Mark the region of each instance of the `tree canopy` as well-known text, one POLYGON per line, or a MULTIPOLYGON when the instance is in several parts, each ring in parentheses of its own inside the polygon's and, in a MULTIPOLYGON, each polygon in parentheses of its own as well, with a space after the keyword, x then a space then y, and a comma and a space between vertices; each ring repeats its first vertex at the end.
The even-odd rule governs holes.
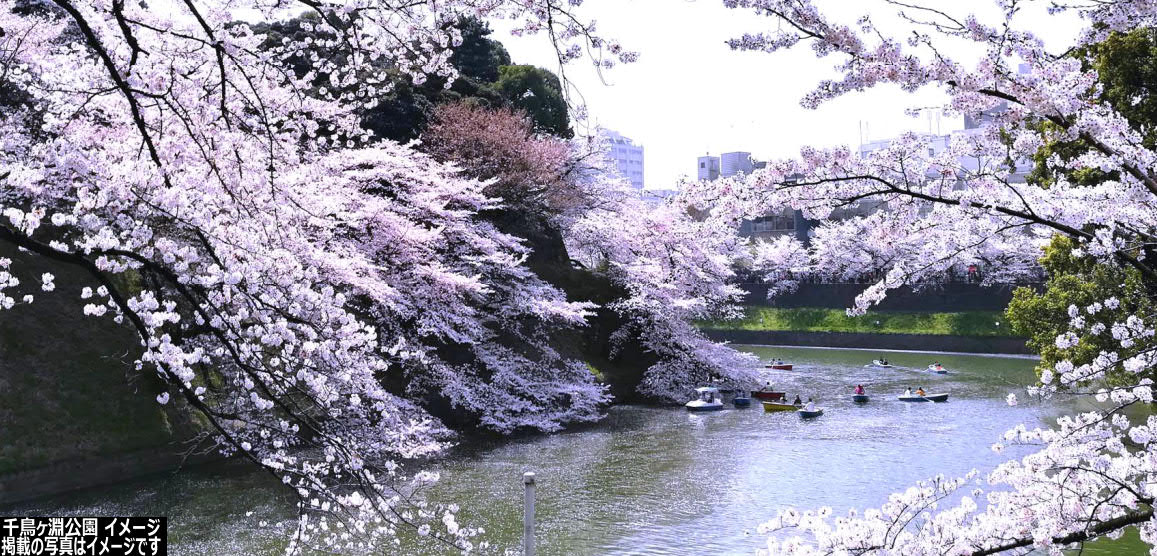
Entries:
MULTIPOLYGON (((562 93, 560 81, 551 71, 533 66, 513 65, 509 54, 501 43, 489 37, 492 33, 487 23, 475 17, 456 18, 451 27, 459 34, 461 44, 450 51, 447 63, 457 74, 453 79, 435 75, 416 83, 386 57, 369 64, 385 83, 373 90, 375 105, 362 111, 363 125, 378 137, 404 142, 416 139, 421 135, 438 105, 466 101, 481 106, 522 110, 533 121, 536 132, 571 138, 569 107, 562 93)), ((275 48, 287 41, 302 42, 305 47, 287 56, 284 62, 299 78, 308 76, 316 88, 333 88, 327 73, 314 71, 317 59, 327 59, 340 66, 348 65, 348 55, 342 47, 324 46, 318 38, 334 38, 332 33, 318 33, 320 16, 311 11, 289 20, 254 25, 254 31, 265 36, 263 48, 275 48)))
POLYGON ((525 65, 507 65, 499 68, 499 77, 493 86, 513 107, 525 111, 535 124, 536 131, 567 138, 573 136, 573 132, 570 128, 567 105, 558 77, 551 72, 537 67, 525 65))
MULTIPOLYGON (((598 418, 608 393, 584 362, 558 350, 552 334, 585 326, 595 308, 528 269, 529 247, 486 216, 505 207, 476 176, 507 177, 456 147, 432 155, 367 130, 365 121, 405 76, 417 89, 457 77, 451 51, 463 43, 462 14, 510 21, 518 34, 544 34, 564 64, 590 55, 605 70, 636 55, 595 30, 576 0, 391 3, 371 0, 309 5, 316 13, 276 30, 288 15, 283 4, 237 0, 193 0, 158 10, 145 3, 59 0, 45 12, 0 1, 0 243, 78 270, 83 281, 66 283, 49 271, 30 279, 11 270, 24 259, 0 258, 0 310, 32 307, 47 294, 83 299, 83 315, 126 327, 141 343, 133 368, 161 382, 155 402, 194 411, 205 420, 221 453, 246 459, 286 484, 301 512, 288 551, 370 552, 394 542, 402 527, 465 551, 484 545, 476 530, 457 522, 455 505, 431 506, 419 495, 437 476, 400 463, 441 452, 454 434, 429 408, 432 395, 496 431, 547 430, 598 418), (233 21, 238 8, 272 26, 233 21)), ((809 148, 748 175, 690 185, 675 202, 652 209, 626 194, 550 221, 587 271, 622 291, 598 308, 621 317, 605 335, 616 341, 632 336, 649 356, 638 390, 670 400, 709 380, 740 389, 755 380, 754 360, 702 337, 689 321, 732 312, 741 292, 731 282, 738 263, 773 274, 789 271, 880 276, 848 310, 860 314, 901 285, 930 285, 954 266, 986 262, 985 281, 1013 281, 1032 275, 1045 246, 1059 235, 1050 258, 1099 284, 1088 291, 1071 282, 1066 330, 1056 335, 1057 360, 1026 393, 1033 396, 1090 395, 1093 409, 1058 419, 1055 427, 1011 430, 995 445, 1032 444, 1036 451, 986 474, 934 479, 895 494, 878 509, 843 517, 784 509, 763 527, 772 554, 988 554, 1034 547, 1055 552, 1135 525, 1147 543, 1156 545, 1157 418, 1132 418, 1126 409, 1151 402, 1157 331, 1149 306, 1111 297, 1113 266, 1125 268, 1147 292, 1157 281, 1157 152, 1114 102, 1104 102, 1098 69, 1046 50, 1039 29, 1023 28, 1015 2, 983 17, 888 1, 917 32, 897 36, 865 15, 852 27, 807 0, 726 0, 769 29, 730 40, 736 50, 771 53, 807 44, 820 57, 838 59, 839 78, 819 83, 802 101, 808 108, 884 84, 908 91, 934 86, 947 92, 946 112, 975 116, 1008 105, 977 132, 956 136, 942 152, 914 133, 861 157, 845 147, 809 148), (787 206, 821 222, 809 247, 789 237, 756 251, 735 233, 736 223, 787 206), (1006 162, 1030 159, 1053 140, 1082 141, 1090 148, 1072 157, 1048 156, 1050 183, 1022 182, 1006 162), (940 42, 973 42, 972 50, 941 49, 940 42), (1090 167, 1102 174, 1088 183, 1075 174, 1090 167)), ((1071 46, 1078 50, 1157 26, 1153 2, 1125 1, 1053 5, 1053 12, 1076 11, 1088 25, 1071 46)), ((535 124, 562 134, 561 114, 546 101, 558 85, 543 74, 499 65, 502 95, 546 116, 535 124)), ((582 191, 613 192, 617 182, 595 165, 566 179, 582 191)), ((506 122, 509 140, 528 145, 525 129, 506 122)))
MULTIPOLYGON (((451 148, 441 160, 384 135, 417 133, 425 127, 396 119, 391 104, 408 105, 403 114, 429 116, 419 99, 457 100, 455 87, 473 87, 451 60, 452 47, 463 43, 461 1, 398 6, 372 0, 362 9, 316 8, 313 14, 287 19, 281 5, 202 0, 155 12, 149 5, 59 0, 53 9, 31 10, 0 0, 0 238, 6 249, 76 270, 72 273, 43 272, 29 280, 22 258, 0 257, 0 310, 32 314, 47 294, 82 300, 83 315, 125 328, 141 343, 129 370, 156 381, 155 403, 199 416, 220 453, 246 459, 279 479, 296 498, 301 517, 289 550, 369 551, 408 526, 451 547, 470 550, 477 531, 457 523, 452 505, 431 507, 416 494, 436 477, 400 467, 400 461, 438 454, 451 443, 457 428, 552 431, 600 418, 611 394, 580 353, 555 341, 589 325, 596 310, 620 316, 598 332, 624 351, 646 350, 644 393, 660 398, 683 398, 686 384, 712 378, 739 388, 752 380, 755 361, 705 339, 687 321, 728 311, 739 295, 718 245, 733 245, 733 233, 721 226, 649 214, 677 232, 661 238, 667 247, 686 251, 688 260, 656 266, 643 249, 618 249, 623 214, 642 218, 646 208, 619 192, 623 186, 595 162, 573 173, 591 147, 535 132, 525 117, 502 107, 474 115, 506 117, 509 136, 490 129, 478 144, 513 155, 511 147, 540 144, 543 157, 528 157, 506 184, 602 200, 598 206, 573 204, 544 216, 556 235, 583 227, 582 246, 615 260, 614 273, 587 274, 616 286, 602 305, 575 299, 531 270, 528 242, 501 229, 491 217, 523 200, 493 197, 491 153, 469 158, 451 148), (710 277, 687 272, 696 261, 714 262, 710 277), (679 299, 682 310, 662 313, 656 298, 679 299), (239 7, 264 23, 251 25, 231 18, 239 7)), ((533 32, 570 19, 567 2, 525 12, 518 3, 498 2, 469 10, 480 17, 514 19, 533 32)), ((460 58, 460 63, 482 60, 478 76, 501 75, 502 50, 485 39, 484 26, 465 24, 470 43, 491 55, 460 58)), ((598 34, 586 31, 570 42, 599 41, 598 34)))
MULTIPOLYGON (((1063 349, 1057 347, 1055 339, 1069 330, 1070 307, 1086 307, 1096 301, 1112 298, 1120 302, 1119 309, 1080 315, 1089 325, 1104 328, 1130 314, 1149 314, 1152 309, 1150 298, 1157 283, 1147 283, 1136 269, 1120 265, 1118 261, 1100 262, 1092 258, 1072 256, 1075 245, 1071 237, 1058 235, 1045 250, 1041 263, 1049 278, 1042 292, 1028 287, 1018 289, 1005 314, 1016 332, 1028 337, 1030 347, 1042 356, 1038 372, 1048 372, 1063 360, 1086 365, 1104 351, 1111 351, 1112 339, 1096 335, 1085 335, 1076 345, 1063 349)), ((1070 55, 1082 63, 1083 68, 1096 73, 1100 90, 1096 101, 1115 108, 1148 148, 1153 148, 1157 139, 1157 101, 1152 92, 1157 86, 1157 32, 1152 28, 1138 28, 1125 32, 1112 32, 1104 40, 1074 50, 1070 55)), ((1093 187, 1110 180, 1120 180, 1119 173, 1077 163, 1072 167, 1056 164, 1054 156, 1070 164, 1096 147, 1083 138, 1065 139, 1062 127, 1044 119, 1037 124, 1046 141, 1033 156, 1034 168, 1027 178, 1030 183, 1045 188, 1055 186, 1060 178, 1076 186, 1093 187)))
MULTIPOLYGON (((1075 244, 1070 238, 1057 235, 1045 250, 1041 263, 1049 277, 1043 293, 1027 287, 1017 288, 1006 312, 1008 322, 1016 333, 1028 337, 1029 347, 1041 356, 1037 373, 1051 373, 1063 360, 1078 364, 1091 364, 1101 353, 1114 351, 1116 341, 1112 337, 1101 334, 1083 334, 1075 344, 1062 348, 1055 340, 1069 331, 1072 319, 1080 318, 1084 329, 1104 331, 1111 328, 1115 322, 1124 322, 1129 315, 1152 313, 1153 305, 1145 282, 1138 270, 1111 263, 1098 263, 1094 258, 1074 255, 1075 244), (1113 307, 1107 307, 1102 301, 1114 299, 1113 307)), ((1151 348, 1152 339, 1140 339, 1134 348, 1143 351, 1151 348)), ((1112 373, 1114 381, 1128 383, 1133 373, 1123 375, 1112 373)), ((1155 370, 1149 369, 1145 373, 1151 375, 1155 370)))
POLYGON ((498 81, 500 68, 511 64, 511 57, 502 44, 490 38, 492 31, 486 23, 475 18, 468 17, 460 19, 457 25, 462 35, 462 42, 452 53, 449 60, 450 64, 458 70, 460 76, 484 84, 491 84, 498 81))
POLYGON ((1138 57, 1133 68, 1123 59, 1145 55, 1157 14, 1150 2, 1053 3, 1052 15, 1078 13, 1088 25, 1062 55, 1049 51, 1041 37, 1052 28, 1026 26, 1019 3, 1002 2, 995 15, 970 14, 969 7, 887 2, 910 27, 898 35, 874 13, 852 21, 846 13, 826 13, 817 2, 790 0, 728 1, 730 7, 770 20, 767 31, 744 34, 728 42, 736 50, 770 53, 808 45, 819 57, 837 59, 838 78, 820 82, 801 101, 807 108, 888 84, 908 92, 931 86, 947 93, 946 113, 983 118, 978 130, 953 135, 944 150, 931 149, 928 137, 906 133, 885 148, 861 155, 848 148, 803 147, 798 157, 771 162, 751 175, 697 184, 692 195, 715 214, 749 219, 788 206, 820 222, 808 247, 789 238, 767 248, 758 263, 773 271, 804 271, 821 275, 879 275, 848 311, 860 315, 898 286, 934 287, 953 267, 986 264, 985 283, 1032 279, 1041 256, 1055 274, 1041 299, 1018 298, 1021 326, 1031 330, 1038 345, 1050 340, 1038 383, 1027 387, 1028 396, 1088 395, 1091 409, 1058 419, 1055 427, 1010 429, 992 448, 998 452, 1011 444, 1034 446, 1033 454, 1002 464, 986 476, 936 477, 890 497, 882 507, 846 517, 820 511, 783 510, 763 527, 772 554, 909 553, 991 554, 1031 548, 1056 552, 1136 525, 1147 544, 1157 540, 1152 483, 1157 471, 1151 464, 1154 417, 1127 418, 1125 408, 1152 403, 1152 370, 1157 363, 1151 303, 1157 271, 1153 261, 1157 157, 1149 140, 1147 59, 1138 57), (1026 183, 1015 167, 1034 159, 1045 166, 1026 183), (973 51, 947 46, 959 41, 975 44, 973 51), (1067 55, 1086 48, 1091 58, 1067 55))

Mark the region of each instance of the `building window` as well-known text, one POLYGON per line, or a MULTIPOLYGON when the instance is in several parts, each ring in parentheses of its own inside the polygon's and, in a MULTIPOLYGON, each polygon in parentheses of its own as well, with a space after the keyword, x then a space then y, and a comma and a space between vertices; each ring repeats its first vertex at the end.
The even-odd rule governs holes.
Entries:
POLYGON ((794 216, 766 216, 757 218, 752 221, 752 232, 758 232, 790 231, 795 229, 795 221, 794 216))

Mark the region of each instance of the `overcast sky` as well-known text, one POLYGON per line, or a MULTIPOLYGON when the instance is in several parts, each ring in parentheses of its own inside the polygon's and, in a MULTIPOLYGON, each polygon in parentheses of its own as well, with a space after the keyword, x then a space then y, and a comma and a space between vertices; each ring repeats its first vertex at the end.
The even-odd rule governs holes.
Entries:
MULTIPOLYGON (((640 61, 605 72, 605 85, 587 63, 568 64, 567 75, 579 91, 589 110, 592 122, 630 137, 645 147, 645 183, 647 188, 673 188, 680 176, 694 175, 696 156, 748 150, 756 159, 783 158, 797 154, 800 146, 846 144, 855 147, 859 142, 889 138, 908 130, 946 132, 963 127, 959 118, 910 117, 904 113, 908 107, 943 105, 944 93, 930 89, 911 95, 890 87, 845 97, 809 111, 798 102, 819 80, 834 76, 835 56, 818 60, 807 46, 773 54, 733 52, 724 41, 745 32, 769 31, 774 20, 745 11, 724 9, 721 0, 587 0, 579 12, 596 20, 603 36, 618 38, 626 47, 641 53, 640 61)), ((515 62, 557 69, 556 57, 543 36, 512 37, 496 24, 494 38, 504 42, 515 62)), ((870 8, 874 20, 883 25, 901 25, 891 18, 896 9, 863 0, 826 2, 850 22, 870 8)), ((1056 23, 1051 17, 1047 43, 1059 51, 1079 26, 1071 17, 1056 23)), ((963 16, 963 10, 990 10, 994 2, 983 0, 934 2, 963 16)), ((1020 17, 1028 22, 1040 22, 1046 18, 1039 10, 1020 17)))

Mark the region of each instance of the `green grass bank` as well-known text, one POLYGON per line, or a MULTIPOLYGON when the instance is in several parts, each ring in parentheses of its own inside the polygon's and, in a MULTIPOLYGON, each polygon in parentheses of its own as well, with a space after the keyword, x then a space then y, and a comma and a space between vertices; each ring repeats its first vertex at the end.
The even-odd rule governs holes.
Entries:
POLYGON ((761 306, 745 306, 743 318, 728 320, 704 321, 697 323, 700 328, 719 330, 817 332, 838 332, 888 334, 911 334, 957 336, 1016 337, 1005 321, 1002 311, 934 312, 870 312, 862 316, 850 317, 841 309, 811 308, 777 308, 761 306))

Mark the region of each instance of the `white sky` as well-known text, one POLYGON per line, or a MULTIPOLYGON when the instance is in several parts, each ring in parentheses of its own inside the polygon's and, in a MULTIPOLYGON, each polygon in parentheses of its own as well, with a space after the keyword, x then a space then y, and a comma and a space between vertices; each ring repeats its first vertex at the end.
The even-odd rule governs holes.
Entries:
MULTIPOLYGON (((746 150, 759 160, 792 157, 802 145, 859 145, 862 121, 867 129, 863 141, 886 139, 908 130, 937 132, 935 117, 912 118, 903 112, 908 108, 943 104, 944 94, 931 88, 912 95, 890 86, 841 98, 809 111, 798 102, 821 79, 835 77, 836 56, 818 60, 807 45, 772 54, 732 52, 723 41, 746 32, 771 31, 774 20, 743 10, 724 9, 721 0, 586 0, 579 13, 597 21, 601 35, 619 39, 627 48, 640 52, 640 61, 604 72, 605 85, 585 60, 567 65, 567 76, 583 96, 571 101, 587 105, 592 123, 615 130, 645 146, 645 184, 648 189, 674 188, 679 177, 695 174, 696 156, 746 150)), ((555 54, 543 36, 512 37, 499 25, 492 24, 496 31, 492 37, 506 45, 515 63, 536 65, 557 71, 555 54)), ((876 2, 837 0, 818 3, 850 23, 868 10, 879 25, 900 25, 894 18, 896 9, 876 2)), ((1059 52, 1080 27, 1072 16, 1050 17, 1046 43, 1059 52)), ((994 2, 980 0, 931 3, 961 17, 967 9, 991 16, 994 2)), ((941 117, 938 130, 943 133, 963 127, 959 118, 941 117)), ((1038 23, 1047 18, 1038 10, 1017 18, 1038 23)))

